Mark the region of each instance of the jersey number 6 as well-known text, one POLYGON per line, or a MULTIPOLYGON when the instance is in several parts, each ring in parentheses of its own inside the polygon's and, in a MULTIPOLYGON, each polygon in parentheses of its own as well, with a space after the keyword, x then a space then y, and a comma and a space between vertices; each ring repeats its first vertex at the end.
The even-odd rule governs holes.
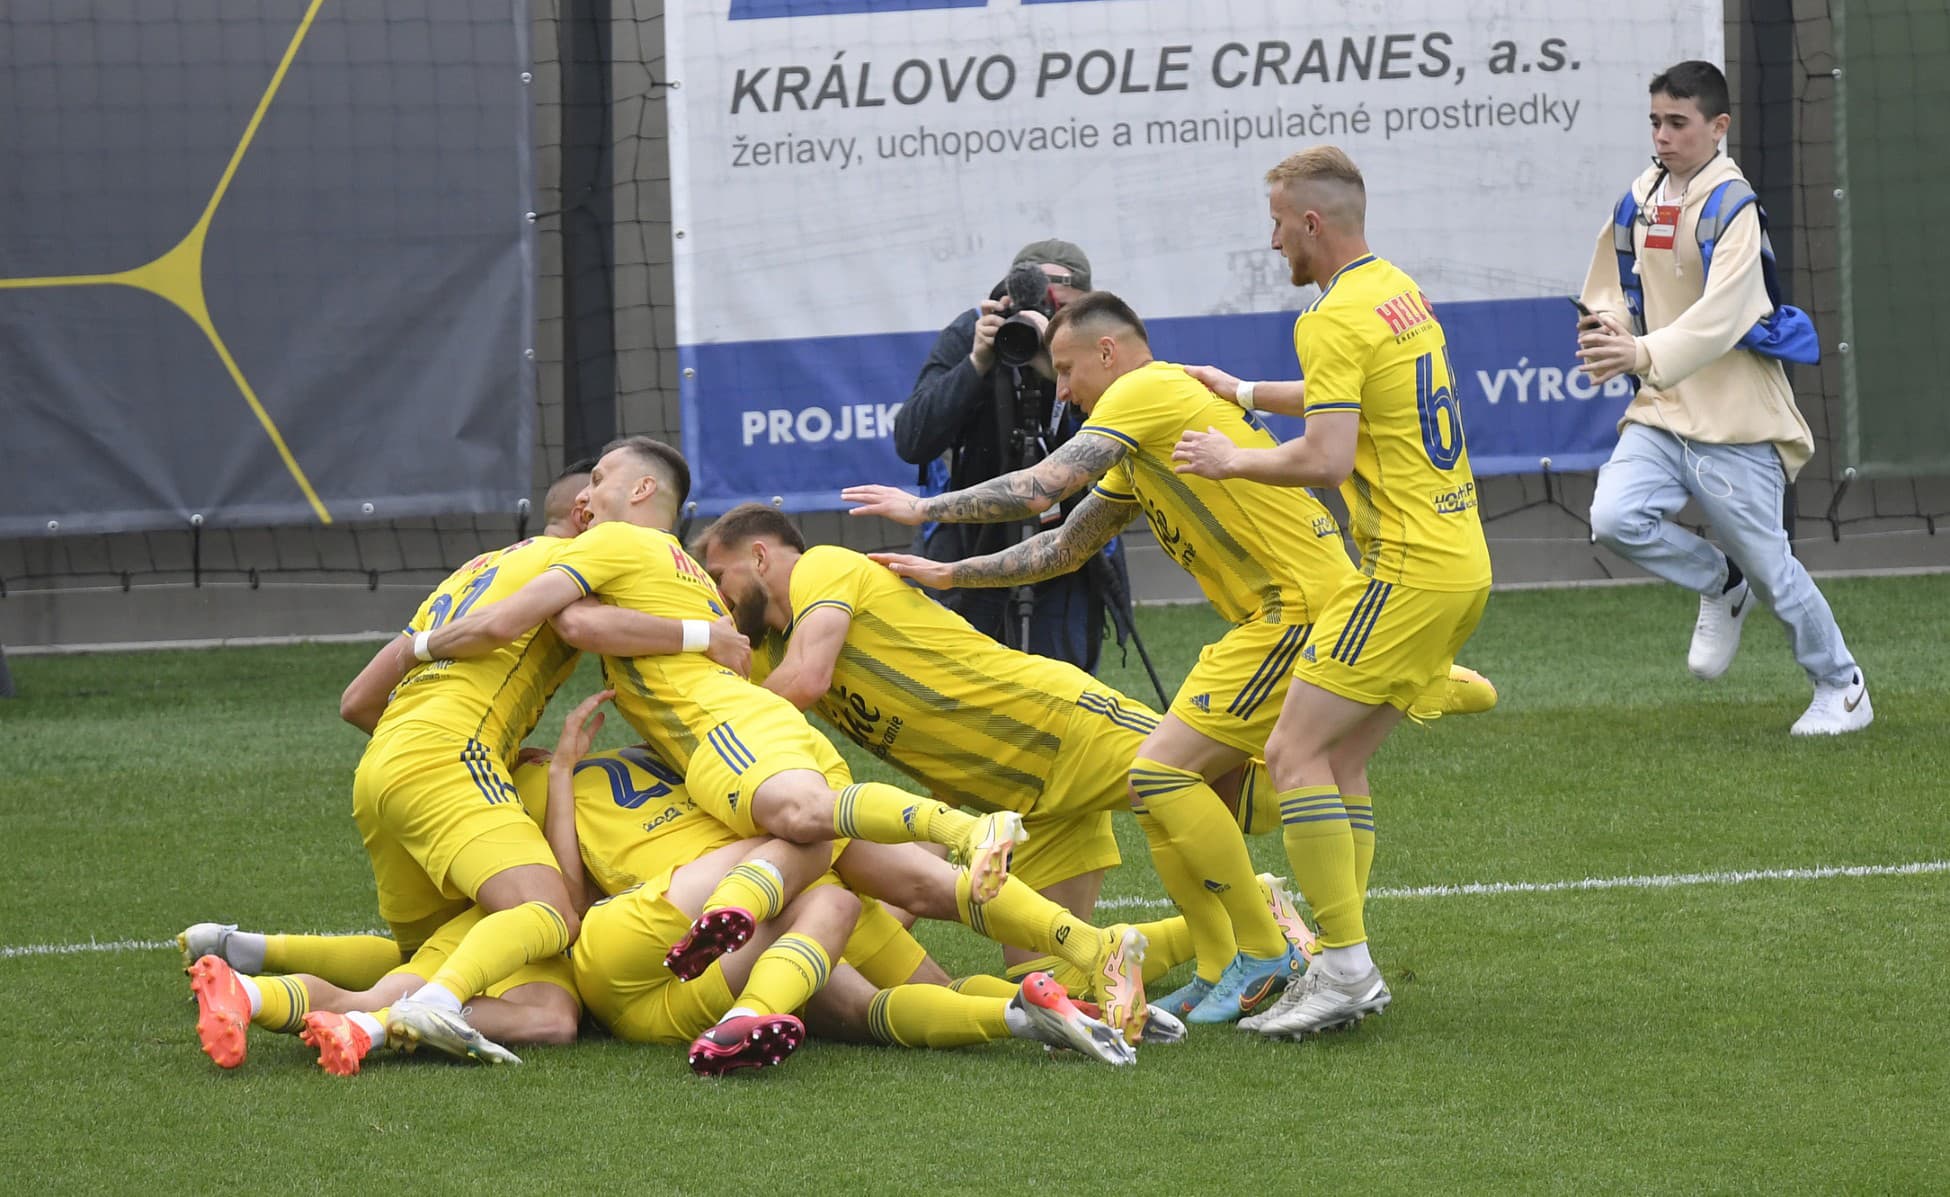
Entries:
MULTIPOLYGON (((1438 386, 1435 379, 1435 353, 1431 351, 1420 356, 1416 363, 1416 394, 1421 434, 1426 453, 1434 466, 1445 471, 1453 469, 1465 449, 1459 401, 1449 382, 1438 386)), ((1441 351, 1444 376, 1452 382, 1454 377, 1445 345, 1441 351)))

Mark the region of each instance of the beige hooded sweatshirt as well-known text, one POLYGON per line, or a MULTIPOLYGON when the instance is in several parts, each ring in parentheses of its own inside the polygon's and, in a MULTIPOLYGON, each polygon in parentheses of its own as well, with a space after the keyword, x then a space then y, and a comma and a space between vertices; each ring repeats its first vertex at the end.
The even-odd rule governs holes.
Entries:
MULTIPOLYGON (((1773 443, 1791 480, 1814 450, 1810 429, 1796 406, 1781 363, 1734 346, 1770 310, 1761 268, 1759 219, 1754 204, 1740 212, 1716 244, 1711 279, 1704 279, 1696 226, 1705 200, 1722 181, 1745 177, 1724 153, 1709 162, 1687 186, 1672 249, 1645 249, 1658 166, 1649 167, 1632 185, 1641 215, 1634 227, 1648 332, 1640 338, 1636 373, 1643 383, 1619 424, 1638 423, 1707 445, 1773 443)), ((1594 312, 1608 313, 1628 328, 1631 322, 1619 280, 1612 222, 1605 220, 1582 292, 1582 302, 1594 312)), ((1669 201, 1677 187, 1667 186, 1669 201)))

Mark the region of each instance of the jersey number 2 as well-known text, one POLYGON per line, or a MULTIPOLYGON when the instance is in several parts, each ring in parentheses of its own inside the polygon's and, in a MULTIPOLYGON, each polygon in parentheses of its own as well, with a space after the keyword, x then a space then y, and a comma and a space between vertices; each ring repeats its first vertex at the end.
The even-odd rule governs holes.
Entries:
MULTIPOLYGON (((1423 444, 1432 464, 1443 471, 1452 470, 1463 453, 1464 440, 1459 401, 1450 384, 1437 385, 1435 378, 1435 352, 1420 355, 1416 363, 1416 384, 1418 413, 1423 444)), ((1454 377, 1445 345, 1441 350, 1443 371, 1450 380, 1454 377)))
POLYGON ((452 595, 442 594, 435 599, 430 611, 430 628, 441 627, 450 618, 457 620, 466 614, 492 584, 498 568, 489 569, 471 581, 463 590, 457 608, 452 595))

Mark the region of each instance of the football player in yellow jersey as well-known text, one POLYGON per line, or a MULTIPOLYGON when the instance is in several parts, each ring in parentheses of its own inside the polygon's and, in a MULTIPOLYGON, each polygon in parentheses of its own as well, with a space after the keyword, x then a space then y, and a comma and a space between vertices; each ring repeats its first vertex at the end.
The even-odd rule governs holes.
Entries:
POLYGON ((1177 475, 1170 456, 1184 430, 1212 427, 1237 444, 1268 449, 1277 442, 1235 405, 1219 400, 1180 368, 1153 360, 1141 319, 1117 297, 1097 291, 1060 309, 1046 335, 1058 377, 1059 397, 1078 404, 1088 417, 1079 435, 1036 465, 967 490, 919 499, 889 487, 855 487, 842 492, 861 514, 880 514, 908 524, 932 520, 984 521, 1023 518, 1096 481, 1096 486, 1062 526, 1002 552, 951 564, 894 554, 874 555, 897 572, 932 587, 1013 585, 1072 569, 1116 535, 1141 508, 1163 548, 1197 580, 1216 610, 1235 624, 1224 638, 1204 650, 1159 726, 1148 735, 1128 774, 1133 804, 1152 844, 1168 844, 1189 868, 1184 877, 1160 876, 1192 929, 1201 969, 1187 987, 1159 1003, 1169 1010, 1190 1006, 1192 1022, 1231 1021, 1256 1008, 1304 966, 1264 904, 1238 827, 1210 785, 1258 754, 1276 719, 1291 672, 1319 608, 1353 574, 1332 515, 1311 496, 1253 483, 1220 483, 1177 475), (1215 974, 1206 943, 1232 944, 1229 961, 1215 974))
MULTIPOLYGON (((605 656, 606 671, 618 695, 617 707, 657 753, 683 770, 693 798, 742 835, 768 834, 800 844, 818 844, 839 836, 890 843, 931 841, 959 851, 968 864, 973 902, 989 904, 1003 892, 1009 854, 1024 838, 1020 816, 1008 810, 975 817, 880 782, 855 783, 836 794, 819 767, 818 735, 794 706, 732 672, 687 653, 658 657, 605 656)), ((544 620, 559 618, 567 629, 578 617, 564 608, 592 595, 635 614, 676 618, 701 632, 725 612, 716 586, 669 532, 689 485, 688 468, 676 450, 645 436, 612 442, 593 471, 586 496, 595 522, 575 542, 560 549, 549 571, 506 600, 430 632, 415 651, 443 658, 491 653, 544 620)), ((703 954, 735 947, 736 919, 695 928, 703 954)), ((1130 946, 1133 964, 1142 958, 1142 939, 1130 946)))
POLYGON ((495 1061, 513 1058, 484 1038, 461 1017, 461 1003, 496 986, 521 969, 556 956, 575 937, 576 917, 545 840, 523 814, 508 773, 517 749, 539 716, 548 696, 573 668, 576 653, 550 628, 537 628, 498 651, 470 661, 414 662, 409 647, 428 630, 515 591, 549 565, 563 535, 574 535, 575 517, 557 508, 544 535, 481 555, 450 575, 423 602, 403 636, 383 647, 349 690, 341 712, 373 733, 354 777, 353 813, 373 866, 379 907, 403 955, 411 955, 472 903, 487 912, 463 935, 428 981, 379 1014, 388 1040, 408 1049, 424 1043, 458 1056, 495 1061), (374 710, 370 695, 395 678, 382 709, 374 710))
MULTIPOLYGON (((748 637, 784 636, 782 658, 762 682, 801 709, 814 709, 850 739, 953 803, 1021 812, 1031 836, 1012 861, 1012 875, 1083 918, 1091 917, 1106 869, 1120 861, 1109 813, 1129 800, 1124 773, 1158 716, 1072 665, 1001 646, 864 555, 832 544, 808 548, 790 519, 770 506, 747 504, 729 511, 693 542, 730 604, 739 629, 748 637)), ((1191 955, 1190 933, 1180 917, 1138 927, 1148 941, 1145 976, 1159 978, 1191 955)), ((1049 959, 1014 947, 1005 952, 1012 976, 1051 967, 1049 959)), ((1214 972, 1232 957, 1228 946, 1214 972)))
MULTIPOLYGON (((619 761, 581 756, 603 719, 595 710, 610 692, 587 699, 568 719, 550 774, 546 832, 572 888, 583 894, 583 865, 594 861, 606 886, 651 874, 587 908, 585 929, 572 954, 576 983, 592 1014, 619 1038, 640 1042, 690 1042, 690 1066, 702 1076, 778 1064, 802 1042, 806 1027, 793 1013, 802 1008, 826 1034, 919 1046, 949 1046, 1015 1036, 1071 1047, 1112 1064, 1130 1063, 1135 1052, 1113 1028, 1081 1012, 1047 977, 1039 974, 1005 999, 960 993, 941 986, 904 984, 926 957, 859 942, 860 898, 834 884, 832 844, 797 845, 776 839, 742 839, 687 799, 676 772, 647 755, 619 761), (729 883, 765 890, 765 909, 728 952, 707 960, 685 955, 695 927, 711 918, 729 883), (573 773, 593 766, 609 775, 611 793, 588 799, 574 783, 573 773), (633 774, 653 769, 653 784, 638 791, 633 774), (860 962, 859 971, 841 961, 842 946, 860 962), (840 984, 830 997, 822 992, 836 978, 840 984)), ((906 932, 883 913, 883 924, 901 939, 906 932)))
POLYGON ((1420 693, 1447 673, 1481 616, 1490 589, 1490 566, 1444 332, 1412 278, 1370 251, 1365 236, 1365 186, 1358 168, 1338 147, 1317 146, 1291 156, 1268 173, 1274 247, 1288 260, 1294 285, 1320 284, 1320 296, 1296 319, 1294 340, 1304 382, 1245 384, 1216 370, 1198 372, 1217 393, 1243 404, 1306 415, 1306 435, 1276 448, 1244 447, 1217 433, 1190 431, 1174 454, 1180 469, 1192 476, 1290 486, 1341 485, 1351 513, 1361 572, 1323 605, 1266 749, 1267 768, 1277 789, 1288 859, 1320 925, 1323 950, 1304 980, 1248 1026, 1270 1036, 1298 1036, 1355 1023, 1387 1006, 1391 995, 1369 952, 1361 910, 1375 842, 1366 763, 1420 693))

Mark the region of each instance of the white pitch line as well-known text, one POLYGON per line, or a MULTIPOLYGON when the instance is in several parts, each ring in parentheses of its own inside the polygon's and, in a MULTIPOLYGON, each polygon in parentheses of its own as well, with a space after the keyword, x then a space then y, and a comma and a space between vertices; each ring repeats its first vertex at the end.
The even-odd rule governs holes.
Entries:
MULTIPOLYGON (((1625 889, 1649 890, 1712 885, 1735 885, 1766 881, 1807 881, 1843 878, 1906 876, 1950 873, 1950 860, 1933 860, 1894 865, 1840 866, 1588 878, 1547 882, 1493 882, 1374 889, 1368 897, 1385 899, 1528 894, 1625 889)), ((177 948, 175 939, 97 941, 63 944, 0 945, 0 959, 159 950, 177 948)), ((1100 901, 1097 909, 1162 909, 1172 905, 1167 899, 1113 898, 1100 901)), ((370 931, 344 934, 378 934, 370 931)))
MULTIPOLYGON (((1368 897, 1386 899, 1546 893, 1624 889, 1648 890, 1711 885, 1735 885, 1763 881, 1807 881, 1846 877, 1910 876, 1950 872, 1950 860, 1934 860, 1895 865, 1848 866, 1752 870, 1589 878, 1546 882, 1494 882, 1373 889, 1368 897)), ((1098 902, 1099 909, 1147 909, 1168 907, 1168 899, 1114 898, 1098 902)))

